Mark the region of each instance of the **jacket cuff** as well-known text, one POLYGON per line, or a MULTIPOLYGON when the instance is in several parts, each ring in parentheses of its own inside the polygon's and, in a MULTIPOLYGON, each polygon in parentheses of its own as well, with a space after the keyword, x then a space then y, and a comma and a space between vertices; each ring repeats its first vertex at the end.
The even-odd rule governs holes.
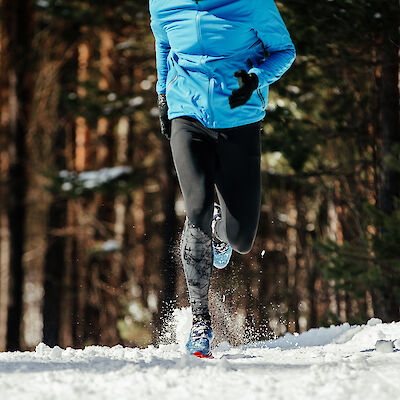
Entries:
POLYGON ((257 76, 258 80, 258 85, 256 89, 259 89, 264 87, 265 85, 266 87, 265 79, 263 80, 264 75, 265 77, 265 71, 260 68, 254 67, 247 72, 250 74, 254 74, 257 76))
POLYGON ((254 67, 249 70, 248 73, 253 73, 257 75, 259 82, 258 88, 260 89, 266 86, 270 85, 279 79, 289 68, 295 59, 296 55, 294 48, 290 48, 284 50, 275 52, 270 54, 268 58, 261 64, 257 67, 254 67))

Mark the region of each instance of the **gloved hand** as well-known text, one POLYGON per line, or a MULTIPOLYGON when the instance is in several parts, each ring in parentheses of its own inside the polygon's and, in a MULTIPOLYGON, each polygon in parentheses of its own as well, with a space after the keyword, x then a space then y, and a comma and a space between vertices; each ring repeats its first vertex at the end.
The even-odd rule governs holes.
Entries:
POLYGON ((165 94, 159 94, 158 97, 158 102, 159 114, 161 133, 169 140, 170 140, 171 134, 171 122, 168 118, 168 107, 165 94))
POLYGON ((238 78, 239 84, 239 88, 232 91, 232 95, 229 96, 229 100, 230 108, 232 109, 236 107, 240 106, 246 103, 250 98, 254 90, 256 90, 258 86, 258 79, 257 75, 253 73, 249 74, 244 70, 239 70, 234 73, 234 76, 238 78))

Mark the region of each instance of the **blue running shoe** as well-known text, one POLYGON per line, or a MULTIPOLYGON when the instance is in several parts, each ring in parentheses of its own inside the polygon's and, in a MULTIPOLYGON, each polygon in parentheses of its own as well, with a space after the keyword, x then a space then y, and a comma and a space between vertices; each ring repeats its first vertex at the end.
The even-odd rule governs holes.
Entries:
POLYGON ((194 355, 200 358, 212 358, 211 350, 211 346, 213 338, 212 328, 206 321, 200 321, 193 324, 190 334, 188 342, 186 344, 186 348, 189 354, 194 355))
POLYGON ((213 264, 217 269, 221 269, 225 268, 228 264, 232 254, 232 248, 229 243, 225 243, 218 239, 215 233, 215 227, 217 222, 222 219, 221 208, 218 204, 214 203, 214 214, 212 222, 212 235, 213 257, 213 264))

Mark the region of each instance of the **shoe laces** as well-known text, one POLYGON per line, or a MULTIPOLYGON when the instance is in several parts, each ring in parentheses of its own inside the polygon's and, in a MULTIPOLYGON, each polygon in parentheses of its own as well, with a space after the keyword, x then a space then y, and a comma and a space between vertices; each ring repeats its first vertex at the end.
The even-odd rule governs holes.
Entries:
POLYGON ((214 215, 212 221, 212 229, 213 235, 212 239, 213 243, 213 246, 217 253, 222 254, 229 250, 230 245, 218 239, 215 233, 215 226, 217 222, 218 221, 222 219, 221 210, 220 206, 216 204, 214 206, 214 215))
POLYGON ((192 340, 197 340, 201 339, 205 337, 208 337, 207 332, 211 329, 209 325, 205 322, 201 321, 194 324, 191 331, 191 336, 192 340))
POLYGON ((221 220, 222 218, 221 211, 220 207, 215 204, 214 207, 214 214, 212 220, 212 224, 211 222, 213 236, 215 236, 215 228, 217 221, 221 220))
POLYGON ((221 209, 219 205, 215 204, 214 207, 214 211, 213 220, 218 220, 222 218, 221 209))
POLYGON ((223 242, 219 240, 214 237, 213 240, 213 246, 217 253, 221 254, 224 253, 229 250, 230 245, 227 243, 223 242))

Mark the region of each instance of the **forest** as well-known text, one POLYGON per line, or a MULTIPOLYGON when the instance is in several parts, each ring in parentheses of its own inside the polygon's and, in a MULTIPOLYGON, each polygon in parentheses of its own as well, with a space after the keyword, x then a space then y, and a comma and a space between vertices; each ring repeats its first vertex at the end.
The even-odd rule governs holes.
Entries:
MULTIPOLYGON (((154 40, 150 27, 148 0, 0 0, 0 351, 30 350, 41 342, 51 346, 82 348, 91 344, 146 347, 168 340, 162 332, 175 308, 188 307, 188 296, 179 255, 179 242, 185 215, 184 206, 172 160, 169 143, 160 133, 157 103, 154 40)), ((228 269, 214 270, 210 298, 217 339, 236 344, 347 322, 360 324, 375 316, 386 322, 400 321, 400 141, 399 114, 399 3, 394 0, 284 0, 276 2, 296 47, 297 57, 291 69, 272 87, 262 134, 262 210, 256 241, 249 255, 234 254, 228 269)))

